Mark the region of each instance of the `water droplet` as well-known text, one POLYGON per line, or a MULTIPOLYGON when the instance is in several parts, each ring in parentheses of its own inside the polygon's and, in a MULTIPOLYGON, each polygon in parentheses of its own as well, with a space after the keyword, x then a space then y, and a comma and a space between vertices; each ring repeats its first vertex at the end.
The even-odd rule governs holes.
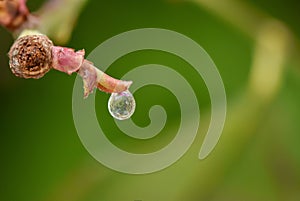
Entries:
POLYGON ((135 100, 132 94, 127 90, 120 93, 112 93, 109 99, 108 104, 108 108, 111 115, 115 118, 119 120, 123 120, 127 119, 131 117, 135 110, 135 100))

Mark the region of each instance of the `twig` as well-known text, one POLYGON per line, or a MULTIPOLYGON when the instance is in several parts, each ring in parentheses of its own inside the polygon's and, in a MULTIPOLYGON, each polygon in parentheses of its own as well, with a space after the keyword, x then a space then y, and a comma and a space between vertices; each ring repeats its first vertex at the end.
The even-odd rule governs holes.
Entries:
POLYGON ((114 79, 98 69, 90 62, 84 59, 84 49, 76 52, 73 49, 64 47, 54 46, 52 41, 46 36, 37 31, 39 28, 48 33, 52 33, 55 27, 56 32, 60 29, 62 34, 58 37, 61 42, 67 40, 70 34, 71 28, 65 29, 70 26, 64 26, 66 22, 74 21, 74 16, 78 16, 78 14, 75 15, 68 12, 74 13, 81 8, 86 0, 76 0, 73 4, 68 0, 61 1, 53 0, 46 4, 39 12, 39 18, 31 15, 26 6, 26 0, 4 0, 0 2, 0 25, 4 26, 14 34, 19 36, 11 48, 9 53, 10 61, 10 67, 12 71, 16 76, 24 78, 31 78, 38 79, 42 77, 52 68, 68 74, 76 72, 83 78, 84 84, 84 97, 86 97, 92 92, 95 87, 102 91, 109 93, 118 93, 127 90, 133 82, 114 79), (55 9, 59 9, 56 15, 60 18, 53 18, 49 16, 55 9), (61 8, 64 2, 66 4, 63 8, 68 6, 70 10, 66 10, 61 8), (58 22, 62 18, 65 20, 60 26, 58 22), (32 30, 27 30, 27 28, 35 28, 32 30))

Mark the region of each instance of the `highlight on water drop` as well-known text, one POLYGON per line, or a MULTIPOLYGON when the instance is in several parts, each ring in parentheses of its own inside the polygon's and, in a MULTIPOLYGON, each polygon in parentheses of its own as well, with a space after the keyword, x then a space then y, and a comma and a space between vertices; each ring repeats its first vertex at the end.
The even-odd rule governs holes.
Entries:
POLYGON ((135 110, 136 105, 135 100, 132 94, 127 90, 119 93, 112 93, 109 99, 108 104, 108 109, 111 115, 116 119, 121 120, 125 120, 130 118, 133 114, 135 110))

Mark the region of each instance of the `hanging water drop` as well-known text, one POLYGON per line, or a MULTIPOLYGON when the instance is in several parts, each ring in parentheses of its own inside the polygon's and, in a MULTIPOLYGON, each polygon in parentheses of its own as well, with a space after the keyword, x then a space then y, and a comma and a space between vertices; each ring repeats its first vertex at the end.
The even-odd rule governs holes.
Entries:
POLYGON ((111 115, 115 118, 119 120, 123 120, 127 119, 131 117, 135 110, 135 106, 136 106, 134 96, 127 90, 120 93, 112 93, 109 99, 108 104, 108 108, 111 115))

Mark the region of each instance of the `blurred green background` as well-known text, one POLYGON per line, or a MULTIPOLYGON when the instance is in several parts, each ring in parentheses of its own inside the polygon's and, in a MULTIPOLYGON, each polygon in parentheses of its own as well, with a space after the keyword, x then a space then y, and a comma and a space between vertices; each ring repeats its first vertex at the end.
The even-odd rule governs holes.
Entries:
MULTIPOLYGON (((138 66, 151 63, 166 65, 181 73, 190 83, 196 91, 201 111, 201 123, 197 137, 190 150, 177 162, 168 168, 158 172, 146 175, 129 175, 116 172, 105 167, 92 158, 80 142, 72 118, 72 95, 73 85, 76 75, 69 76, 53 70, 40 80, 26 80, 15 77, 10 71, 6 54, 13 42, 11 35, 4 29, 0 27, 0 134, 0 158, 1 162, 0 181, 0 200, 7 201, 27 200, 34 201, 132 201, 136 200, 151 201, 250 200, 300 200, 300 92, 300 65, 299 36, 300 2, 291 0, 281 1, 262 0, 242 1, 193 0, 189 1, 153 0, 149 1, 125 0, 89 0, 82 11, 67 46, 77 49, 86 49, 86 55, 102 42, 117 34, 134 29, 152 27, 174 30, 191 38, 200 44, 209 54, 214 61, 223 79, 228 99, 228 113, 224 132, 216 148, 205 160, 198 160, 197 156, 209 123, 210 115, 210 102, 208 92, 203 81, 187 63, 173 55, 157 51, 140 51, 131 53, 117 60, 106 72, 115 77, 120 77, 130 70, 138 66)), ((149 140, 136 140, 121 133, 115 125, 106 108, 109 95, 98 91, 96 97, 97 103, 96 107, 99 121, 109 139, 120 148, 137 153, 145 153, 157 150, 168 144, 172 139, 180 121, 180 111, 175 96, 163 87, 148 86, 134 93, 138 107, 132 119, 138 126, 147 126, 150 122, 148 115, 149 108, 153 105, 160 104, 164 106, 168 115, 167 125, 159 135, 149 140)), ((31 10, 37 10, 44 1, 29 0, 28 5, 31 10)))

